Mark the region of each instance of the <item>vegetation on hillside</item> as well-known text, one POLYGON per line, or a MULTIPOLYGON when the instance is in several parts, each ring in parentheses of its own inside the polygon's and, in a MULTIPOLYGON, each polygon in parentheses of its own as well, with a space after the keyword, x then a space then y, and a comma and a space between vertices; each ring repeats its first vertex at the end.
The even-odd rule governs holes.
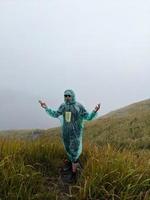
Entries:
POLYGON ((0 200, 41 200, 60 199, 65 200, 69 199, 94 200, 150 200, 150 114, 150 100, 137 104, 124 108, 124 111, 120 110, 98 119, 86 124, 85 128, 83 153, 81 157, 81 161, 84 167, 82 172, 76 184, 69 185, 66 191, 60 182, 59 175, 59 167, 63 165, 63 160, 66 156, 64 150, 61 140, 60 129, 40 130, 40 136, 35 138, 33 137, 35 130, 24 131, 20 132, 21 137, 18 137, 19 131, 8 132, 7 137, 4 132, 1 134, 0 141, 0 200))
POLYGON ((99 145, 105 145, 109 143, 113 145, 117 148, 140 149, 150 149, 150 100, 146 100, 146 101, 139 102, 131 105, 110 113, 88 124, 87 124, 85 133, 88 138, 94 143, 95 143, 99 145))

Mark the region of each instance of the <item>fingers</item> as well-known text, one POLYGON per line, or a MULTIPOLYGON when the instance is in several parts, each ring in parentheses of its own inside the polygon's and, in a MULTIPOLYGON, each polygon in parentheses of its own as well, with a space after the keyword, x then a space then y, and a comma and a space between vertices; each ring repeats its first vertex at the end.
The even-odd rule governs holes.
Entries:
POLYGON ((95 108, 95 112, 97 112, 100 108, 100 104, 97 104, 95 108))
POLYGON ((95 107, 96 109, 100 108, 100 104, 99 104, 95 107))
POLYGON ((43 103, 40 99, 38 102, 42 105, 43 103))
POLYGON ((41 105, 42 101, 41 100, 38 101, 41 105))
POLYGON ((45 103, 40 100, 39 99, 39 103, 42 105, 47 105, 45 103))
POLYGON ((47 107, 46 103, 45 103, 40 100, 37 102, 39 102, 42 108, 46 108, 47 107))
POLYGON ((101 103, 100 105, 100 103, 96 106, 100 108, 101 103))

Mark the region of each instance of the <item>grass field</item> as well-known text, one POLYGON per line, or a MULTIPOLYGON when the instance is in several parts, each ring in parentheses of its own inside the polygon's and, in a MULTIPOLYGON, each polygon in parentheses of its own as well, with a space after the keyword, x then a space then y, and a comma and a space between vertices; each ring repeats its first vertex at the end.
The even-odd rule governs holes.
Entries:
POLYGON ((41 200, 60 199, 65 200, 69 199, 94 200, 150 200, 150 100, 137 103, 111 113, 98 119, 86 124, 84 135, 84 146, 81 158, 84 168, 84 169, 77 183, 69 186, 68 192, 64 192, 61 187, 58 180, 58 169, 62 164, 65 154, 60 135, 60 129, 55 129, 43 130, 42 134, 37 138, 33 140, 31 136, 34 130, 22 131, 17 131, 1 132, 0 141, 0 200, 41 200))

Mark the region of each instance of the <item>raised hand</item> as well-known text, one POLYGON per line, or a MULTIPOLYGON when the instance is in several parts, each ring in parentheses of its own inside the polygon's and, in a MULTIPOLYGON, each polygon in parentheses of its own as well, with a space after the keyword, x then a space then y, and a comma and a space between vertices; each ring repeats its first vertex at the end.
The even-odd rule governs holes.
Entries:
POLYGON ((100 108, 100 104, 97 104, 94 110, 94 112, 97 112, 100 108))
POLYGON ((41 106, 41 107, 46 109, 47 107, 46 103, 41 101, 40 99, 39 102, 41 106))

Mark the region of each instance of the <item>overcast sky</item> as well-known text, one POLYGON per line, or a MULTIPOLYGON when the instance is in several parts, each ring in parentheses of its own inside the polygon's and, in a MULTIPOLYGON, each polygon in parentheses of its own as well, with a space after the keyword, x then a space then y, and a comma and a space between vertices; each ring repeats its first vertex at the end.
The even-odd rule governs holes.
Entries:
POLYGON ((144 99, 150 98, 150 0, 144 0, 75 0, 0 0, 0 108, 0 129, 29 128, 46 128, 56 126, 59 122, 55 119, 50 119, 46 114, 39 106, 37 102, 39 98, 45 101, 51 108, 56 109, 62 103, 64 90, 70 88, 74 90, 76 94, 77 101, 81 102, 89 111, 93 109, 97 103, 101 102, 102 107, 99 116, 113 110, 144 99))

